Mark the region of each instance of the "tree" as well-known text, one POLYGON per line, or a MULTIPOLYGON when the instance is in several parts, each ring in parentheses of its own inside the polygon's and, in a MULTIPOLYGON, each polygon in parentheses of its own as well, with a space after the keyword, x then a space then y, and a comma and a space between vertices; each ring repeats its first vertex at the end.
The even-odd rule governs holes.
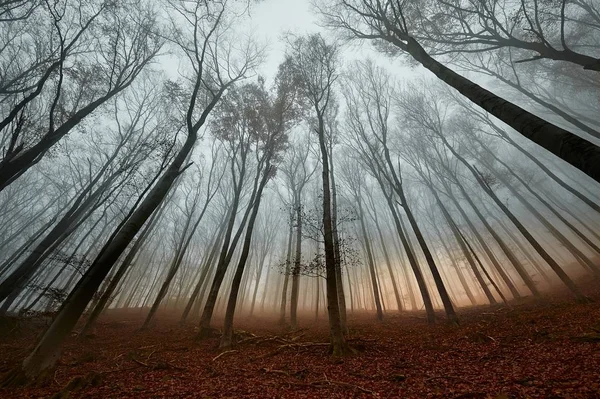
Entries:
POLYGON ((218 46, 224 38, 223 23, 227 4, 197 1, 191 9, 188 3, 171 3, 174 12, 179 12, 192 17, 187 37, 178 25, 174 40, 192 63, 191 92, 187 97, 188 101, 185 114, 186 139, 165 171, 147 193, 142 193, 137 202, 112 234, 84 276, 70 294, 52 323, 42 336, 29 356, 24 360, 23 365, 5 378, 4 384, 17 383, 36 378, 52 367, 57 360, 61 345, 69 334, 96 291, 110 271, 117 260, 147 220, 158 207, 178 177, 186 169, 184 164, 198 139, 198 132, 226 90, 252 70, 257 60, 257 54, 251 46, 243 49, 238 65, 233 64, 236 55, 229 52, 222 54, 218 51, 218 46), (190 41, 198 46, 189 46, 190 41), (200 12, 204 16, 200 20, 200 12))
POLYGON ((42 159, 51 148, 98 108, 129 87, 158 54, 164 42, 153 28, 156 23, 154 10, 130 5, 112 6, 104 2, 88 8, 83 1, 78 7, 58 1, 52 6, 45 2, 59 42, 56 46, 57 60, 52 56, 34 69, 46 66, 45 70, 36 82, 31 84, 26 96, 14 104, 0 124, 0 132, 10 137, 8 144, 0 161, 0 191, 5 188, 42 159), (55 80, 54 89, 43 91, 51 77, 55 80), (31 112, 36 108, 42 108, 48 114, 36 115, 31 112), (81 26, 73 34, 68 23, 81 26), (76 47, 84 38, 89 48, 76 47), (71 60, 70 54, 83 54, 71 60), (91 52, 93 56, 85 57, 86 52, 91 52), (34 105, 34 100, 41 103, 34 105))
POLYGON ((350 350, 345 338, 340 313, 336 272, 336 265, 333 231, 330 175, 329 164, 328 141, 326 135, 326 117, 328 109, 333 101, 333 86, 337 78, 336 64, 338 51, 336 46, 326 42, 320 34, 314 34, 309 36, 293 38, 289 41, 288 52, 294 71, 299 78, 302 92, 310 104, 313 111, 313 116, 316 120, 312 127, 318 137, 320 151, 322 170, 323 202, 323 219, 327 298, 331 345, 333 356, 342 356, 347 354, 350 350))
POLYGON ((384 43, 383 47, 386 51, 406 53, 441 80, 455 89, 472 102, 504 122, 530 140, 556 155, 596 180, 600 182, 600 148, 592 143, 566 130, 556 126, 538 117, 458 74, 431 56, 421 44, 410 22, 412 8, 408 0, 397 1, 387 0, 336 0, 333 5, 321 9, 328 26, 347 32, 354 38, 374 40, 384 43))

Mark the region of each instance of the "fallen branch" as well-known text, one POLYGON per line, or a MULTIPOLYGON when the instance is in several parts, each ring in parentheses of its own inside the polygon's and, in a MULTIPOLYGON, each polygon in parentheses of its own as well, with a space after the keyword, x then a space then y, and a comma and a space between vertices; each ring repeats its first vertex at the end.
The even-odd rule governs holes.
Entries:
POLYGON ((223 352, 218 355, 211 360, 214 361, 215 361, 221 357, 227 354, 229 354, 237 352, 237 350, 229 350, 224 352, 223 352))
POLYGON ((283 370, 271 369, 265 368, 261 368, 260 371, 267 373, 281 374, 282 375, 290 376, 291 375, 287 372, 283 370))
POLYGON ((143 366, 150 368, 151 366, 148 365, 148 364, 141 361, 133 357, 130 359, 132 360, 136 363, 143 366))
POLYGON ((316 381, 309 383, 290 383, 292 384, 301 386, 320 387, 328 387, 333 385, 350 388, 357 390, 361 392, 375 396, 375 392, 372 391, 360 386, 344 382, 327 379, 324 380, 316 381))
POLYGON ((424 382, 426 382, 438 379, 452 379, 464 382, 465 383, 472 385, 474 385, 474 383, 470 381, 460 377, 454 376, 433 376, 435 377, 431 377, 424 379, 424 382))

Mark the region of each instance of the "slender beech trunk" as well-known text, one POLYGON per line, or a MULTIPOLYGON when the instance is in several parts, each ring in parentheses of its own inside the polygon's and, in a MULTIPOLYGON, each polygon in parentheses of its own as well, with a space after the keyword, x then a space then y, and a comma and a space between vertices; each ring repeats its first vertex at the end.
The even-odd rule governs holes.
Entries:
POLYGON ((341 255, 339 234, 337 212, 337 187, 335 181, 334 165, 332 159, 333 149, 331 144, 330 146, 330 186, 331 184, 332 221, 334 248, 336 271, 336 284, 338 295, 340 318, 341 323, 344 334, 348 334, 347 319, 347 309, 342 276, 341 255))
POLYGON ((233 322, 241 280, 244 273, 246 262, 248 258, 255 222, 261 202, 264 188, 271 177, 273 168, 270 163, 270 156, 266 161, 262 177, 255 198, 255 202, 251 204, 252 210, 247 226, 240 258, 236 267, 226 308, 222 338, 221 336, 220 349, 226 349, 231 347, 233 343, 233 322))
POLYGON ((440 229, 435 225, 435 229, 441 244, 445 251, 448 255, 451 262, 456 272, 464 291, 472 305, 475 306, 478 304, 468 284, 460 267, 455 260, 453 254, 444 240, 440 229))
POLYGON ((496 301, 480 273, 474 260, 471 253, 465 243, 461 238, 461 234, 456 224, 446 208, 441 201, 437 193, 433 187, 430 187, 438 205, 440 208, 453 234, 468 262, 477 280, 488 300, 491 304, 495 304, 496 301))
POLYGON ((170 190, 174 182, 183 171, 183 164, 192 150, 197 140, 198 131, 228 86, 222 87, 205 109, 197 122, 193 124, 191 120, 197 93, 201 83, 197 81, 187 117, 188 126, 187 137, 185 142, 166 170, 153 187, 148 186, 148 194, 144 197, 145 191, 124 220, 116 229, 102 249, 88 270, 67 298, 56 317, 36 345, 32 352, 24 361, 22 367, 3 380, 5 385, 26 379, 34 379, 54 365, 58 358, 62 344, 68 336, 92 298, 123 252, 151 215, 158 207, 170 190))
POLYGON ((123 260, 120 266, 107 287, 103 292, 101 297, 95 305, 86 322, 79 336, 85 336, 88 331, 93 327, 96 321, 107 305, 117 286, 121 281, 125 274, 129 269, 133 261, 140 249, 142 249, 146 240, 160 219, 165 208, 165 201, 156 213, 153 214, 126 256, 123 260))
POLYGON ((290 303, 290 319, 291 327, 294 331, 297 327, 297 315, 299 291, 301 260, 302 250, 301 252, 302 232, 302 213, 300 197, 300 193, 296 191, 294 194, 294 208, 296 212, 296 232, 295 245, 294 264, 292 270, 292 285, 290 303))
MULTIPOLYGON (((405 229, 394 204, 392 201, 392 194, 386 192, 385 185, 377 173, 375 175, 381 188, 391 213, 398 235, 403 246, 411 267, 415 276, 427 314, 428 323, 435 323, 435 313, 429 291, 422 272, 419 267, 414 251, 411 244, 408 240, 405 229)), ((415 297, 411 295, 411 301, 415 306, 413 309, 416 309, 416 304, 412 299, 415 297)))
MULTIPOLYGON (((488 231, 496 241, 526 285, 533 294, 535 296, 540 296, 539 291, 531 279, 531 278, 514 254, 497 233, 489 224, 475 205, 463 186, 463 185, 457 182, 457 186, 465 199, 476 213, 488 231)), ((471 164, 454 149, 443 135, 438 134, 444 144, 459 161, 475 176, 478 183, 487 193, 486 187, 471 164)))
POLYGON ((285 265, 285 270, 283 278, 283 285, 281 297, 280 312, 279 325, 285 325, 285 319, 287 303, 288 289, 289 278, 292 270, 291 263, 292 244, 293 236, 293 216, 290 212, 287 246, 285 265))
POLYGON ((366 251, 368 268, 373 289, 373 293, 377 314, 377 318, 379 321, 383 320, 382 303, 381 303, 379 287, 378 286, 374 263, 370 241, 364 221, 364 214, 361 199, 357 196, 354 197, 358 205, 358 217, 362 235, 364 247, 366 251))
POLYGON ((578 300, 585 300, 584 296, 579 289, 571 279, 558 264, 538 242, 518 219, 496 195, 493 191, 485 182, 478 171, 474 171, 475 177, 484 189, 485 191, 496 204, 507 216, 519 231, 539 254, 544 259, 565 285, 573 294, 578 300))
POLYGON ((347 354, 350 350, 345 338, 340 312, 336 270, 335 249, 331 209, 332 211, 329 163, 325 136, 324 117, 321 111, 316 107, 318 122, 317 134, 318 133, 321 156, 322 172, 323 206, 323 216, 324 242, 326 277, 326 291, 332 354, 335 356, 342 356, 347 354))

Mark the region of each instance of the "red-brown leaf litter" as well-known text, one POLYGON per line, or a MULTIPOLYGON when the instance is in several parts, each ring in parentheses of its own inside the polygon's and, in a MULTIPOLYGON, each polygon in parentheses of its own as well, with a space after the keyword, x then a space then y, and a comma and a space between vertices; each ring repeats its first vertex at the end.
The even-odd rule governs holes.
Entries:
MULTIPOLYGON (((44 383, 25 387, 0 390, 0 398, 372 398, 600 398, 600 291, 593 282, 587 290, 593 303, 576 303, 561 295, 539 301, 525 300, 510 307, 483 307, 460 311, 460 325, 447 325, 441 315, 437 325, 427 325, 423 313, 388 314, 380 324, 372 314, 349 314, 349 341, 358 353, 346 358, 333 358, 328 354, 326 317, 314 323, 307 314, 300 328, 292 333, 278 326, 275 317, 244 317, 236 321, 238 344, 230 351, 223 352, 218 349, 219 337, 196 341, 197 330, 193 324, 179 326, 174 312, 163 312, 151 329, 139 331, 145 313, 137 309, 111 311, 102 318, 92 336, 79 338, 73 336, 67 343, 55 372, 44 383)), ((0 372, 7 372, 27 354, 42 326, 32 327, 31 323, 6 321, 2 332, 0 372)))

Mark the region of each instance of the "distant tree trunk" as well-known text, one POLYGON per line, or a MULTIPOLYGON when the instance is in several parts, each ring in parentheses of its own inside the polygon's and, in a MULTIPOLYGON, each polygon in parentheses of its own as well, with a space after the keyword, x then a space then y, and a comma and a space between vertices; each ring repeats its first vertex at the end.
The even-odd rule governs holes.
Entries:
POLYGON ((504 303, 508 305, 508 301, 492 277, 484 266, 479 257, 469 242, 457 226, 458 232, 462 241, 464 242, 475 259, 483 272, 503 301, 504 303))
POLYGON ((17 260, 39 239, 42 235, 46 233, 55 222, 56 220, 56 216, 47 222, 43 225, 30 237, 9 257, 0 265, 0 275, 3 279, 7 278, 4 276, 10 269, 17 260))
POLYGON ((200 291, 205 282, 212 267, 220 246, 222 243, 223 238, 227 225, 226 220, 221 223, 221 224, 217 233, 216 234, 211 246, 210 253, 205 262, 201 266, 202 270, 198 280, 183 312, 180 323, 184 324, 194 304, 195 303, 200 304, 199 298, 201 298, 200 291))
POLYGON ((290 303, 290 319, 291 327, 293 330, 297 329, 297 315, 299 291, 301 260, 302 250, 301 252, 302 234, 302 211, 300 197, 300 192, 294 192, 294 208, 296 212, 296 232, 295 245, 294 264, 292 270, 292 285, 290 303))
POLYGON ((557 208, 569 215, 570 217, 582 226, 592 235, 597 242, 600 242, 600 234, 597 233, 597 228, 594 228, 592 225, 585 222, 579 217, 567 206, 562 206, 559 204, 560 202, 553 193, 546 190, 541 190, 545 195, 555 206, 557 208))
POLYGON ((519 231, 539 254, 548 264, 578 300, 585 300, 585 298, 578 288, 570 278, 558 264, 546 251, 514 215, 495 194, 491 188, 485 182, 478 171, 474 171, 475 176, 485 191, 496 204, 507 216, 519 231))
POLYGON ((320 298, 320 280, 318 277, 315 279, 316 285, 316 297, 315 316, 315 320, 318 320, 319 316, 319 312, 320 308, 319 306, 320 298))
POLYGON ((447 291, 438 269, 434 261, 428 246, 423 236, 416 220, 408 204, 402 188, 398 187, 397 193, 399 194, 401 203, 410 223, 414 233, 421 248, 428 264, 442 302, 447 317, 449 321, 456 323, 458 319, 447 291))
MULTIPOLYGON (((459 201, 452 195, 452 191, 450 186, 446 184, 446 188, 449 190, 450 198, 461 215, 462 219, 466 222, 478 241, 494 267, 510 291, 514 298, 520 298, 521 295, 502 267, 494 254, 488 245, 472 222, 459 201)), ((489 229, 489 224, 480 217, 485 227, 489 229)), ((461 190, 461 194, 465 195, 466 191, 461 190)), ((475 211, 479 218, 479 210, 475 210, 475 211)), ((530 277, 526 274, 523 274, 528 278, 530 277)), ((528 284, 528 288, 530 284, 535 287, 532 283, 528 284)))
POLYGON ((494 214, 487 210, 487 213, 491 219, 495 221, 503 230, 505 233, 527 259, 531 265, 549 285, 552 285, 552 281, 544 269, 526 247, 522 244, 522 240, 517 237, 514 231, 514 229, 510 229, 507 225, 494 214))
POLYGON ((405 264, 403 260, 403 255, 401 251, 397 241, 394 236, 392 243, 395 249, 402 276, 403 276, 406 283, 409 299, 411 306, 411 310, 416 310, 417 308, 416 302, 416 298, 414 293, 413 284, 408 271, 405 264))
POLYGON ((102 174, 98 173, 97 179, 93 179, 87 187, 79 195, 70 208, 62 217, 47 235, 38 243, 29 256, 23 260, 5 280, 0 285, 0 301, 4 300, 13 290, 20 290, 38 269, 57 246, 68 237, 73 230, 74 225, 81 222, 92 213, 89 211, 102 193, 108 188, 108 182, 102 185, 90 194, 93 185, 99 178, 102 174))
POLYGON ((380 293, 377 281, 371 246, 364 221, 364 214, 361 199, 355 196, 355 201, 357 201, 358 207, 358 217, 362 235, 365 250, 366 250, 367 259, 367 263, 372 285, 373 289, 373 293, 377 314, 377 318, 379 321, 383 320, 382 303, 381 305, 380 293))
MULTIPOLYGON (((539 292, 528 273, 524 269, 519 261, 514 254, 501 238, 488 223, 475 205, 463 186, 457 181, 457 186, 465 199, 476 213, 486 228, 496 241, 523 280, 534 296, 539 296, 539 292)), ((473 174, 477 176, 476 179, 485 191, 486 187, 482 185, 483 183, 474 169, 449 143, 443 135, 438 136, 441 138, 445 145, 460 162, 473 174)))
POLYGON ((461 234, 456 224, 446 208, 441 201, 437 193, 433 187, 430 187, 438 205, 440 208, 452 232, 471 268, 475 276, 490 304, 495 304, 496 301, 480 273, 470 251, 466 245, 465 241, 461 239, 461 234))
POLYGON ((233 343, 233 321, 240 285, 250 250, 250 246, 255 222, 261 202, 263 190, 272 174, 272 167, 267 159, 267 161, 255 198, 252 208, 252 212, 248 221, 241 254, 233 278, 227 304, 222 335, 220 343, 220 349, 226 349, 231 347, 233 343))
POLYGON ((441 244, 445 251, 448 255, 451 262, 456 272, 464 291, 472 305, 475 306, 478 304, 470 288, 468 283, 467 283, 460 267, 455 260, 453 254, 447 245, 444 240, 440 229, 435 225, 435 229, 441 244))
MULTIPOLYGON (((264 250, 261 255, 260 259, 257 265, 258 269, 256 279, 256 283, 253 292, 251 303, 250 311, 250 315, 253 315, 258 291, 259 284, 262 277, 262 273, 264 268, 265 261, 266 261, 267 252, 268 251, 264 250)), ((265 288, 266 290, 266 286, 265 284, 265 288)))
POLYGON ((346 269, 346 275, 348 283, 349 292, 350 300, 350 307, 351 313, 354 313, 355 307, 355 299, 353 293, 352 285, 350 277, 350 272, 349 272, 347 263, 344 260, 344 264, 346 269))
MULTIPOLYGON (((585 268, 600 276, 600 268, 593 262, 566 237, 557 229, 532 205, 500 174, 494 173, 498 178, 525 207, 560 241, 585 268)), ((507 171, 514 177, 539 201, 545 206, 560 220, 576 234, 581 238, 600 254, 600 249, 568 221, 559 213, 555 211, 553 207, 536 192, 519 176, 505 163, 494 154, 490 150, 486 151, 497 161, 506 168, 507 171)))
MULTIPOLYGON (((414 274, 423 300, 427 315, 428 323, 435 323, 435 314, 431 298, 423 275, 420 269, 412 247, 407 238, 405 229, 399 215, 391 198, 392 194, 386 192, 385 184, 377 174, 376 177, 381 188, 391 213, 397 232, 405 251, 414 274)), ((417 305, 414 301, 411 303, 415 304, 415 310, 417 305)), ((411 296, 411 301, 413 297, 411 296)))
POLYGON ((398 311, 402 311, 404 307, 402 300, 402 295, 399 288, 395 277, 393 272, 391 260, 387 249, 381 229, 378 222, 377 218, 374 220, 380 243, 388 271, 391 280, 398 311))
POLYGON ((291 273, 291 257, 292 249, 293 231, 292 214, 290 214, 289 226, 285 267, 283 286, 281 298, 280 309, 280 315, 279 322, 280 326, 285 324, 285 319, 287 303, 289 277, 291 273))
POLYGON ((174 258, 166 278, 162 285, 141 329, 144 329, 148 327, 161 302, 166 294, 175 275, 179 269, 182 263, 190 243, 200 223, 201 222, 210 202, 210 197, 207 197, 207 200, 190 230, 189 228, 193 217, 193 210, 190 214, 186 221, 182 232, 182 236, 174 258))

